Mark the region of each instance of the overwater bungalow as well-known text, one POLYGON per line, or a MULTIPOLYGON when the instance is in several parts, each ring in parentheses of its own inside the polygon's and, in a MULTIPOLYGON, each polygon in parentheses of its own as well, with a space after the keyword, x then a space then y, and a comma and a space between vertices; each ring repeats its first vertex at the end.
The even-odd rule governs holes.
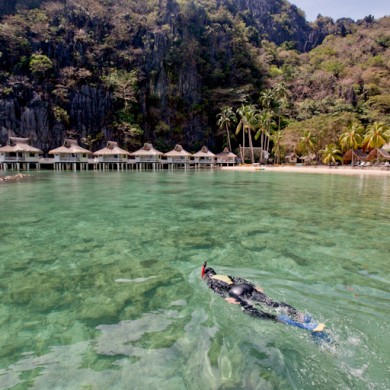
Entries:
POLYGON ((361 164, 361 163, 366 161, 367 156, 366 152, 365 154, 362 150, 354 150, 350 149, 344 154, 343 159, 343 164, 346 165, 351 164, 352 166, 361 164))
POLYGON ((217 164, 224 166, 235 165, 236 163, 237 157, 238 156, 231 152, 230 152, 228 148, 226 146, 223 151, 224 152, 219 153, 216 155, 217 159, 217 164))
POLYGON ((175 167, 182 167, 187 168, 187 166, 190 162, 191 157, 191 153, 187 152, 181 145, 177 144, 174 149, 173 149, 163 155, 167 158, 167 162, 172 169, 175 167))
POLYGON ((390 154, 382 148, 374 148, 368 155, 366 158, 366 161, 370 161, 371 162, 376 161, 377 164, 381 163, 379 162, 390 161, 390 154))
POLYGON ((88 157, 93 153, 86 149, 79 146, 77 140, 71 139, 65 139, 63 145, 60 147, 52 150, 47 153, 53 155, 54 155, 54 162, 56 170, 70 169, 77 170, 78 167, 81 170, 88 169, 88 157))
POLYGON ((95 152, 93 154, 97 159, 97 167, 102 170, 111 169, 115 166, 119 170, 123 169, 127 169, 127 165, 129 157, 131 154, 127 151, 119 147, 117 142, 108 141, 106 147, 95 152))
POLYGON ((155 149, 151 143, 145 143, 143 147, 135 152, 131 153, 131 156, 135 157, 135 161, 139 169, 147 168, 152 167, 154 171, 157 168, 162 168, 162 163, 161 159, 163 155, 163 153, 155 149))
POLYGON ((216 162, 216 155, 210 151, 209 150, 206 146, 203 146, 200 151, 199 151, 193 155, 194 159, 194 162, 196 167, 205 166, 213 166, 216 162))
POLYGON ((39 149, 34 147, 29 144, 30 138, 10 137, 9 136, 8 145, 4 146, 0 148, 0 168, 6 170, 9 168, 18 170, 23 169, 29 170, 29 169, 34 167, 39 169, 39 161, 42 156, 43 152, 39 149))

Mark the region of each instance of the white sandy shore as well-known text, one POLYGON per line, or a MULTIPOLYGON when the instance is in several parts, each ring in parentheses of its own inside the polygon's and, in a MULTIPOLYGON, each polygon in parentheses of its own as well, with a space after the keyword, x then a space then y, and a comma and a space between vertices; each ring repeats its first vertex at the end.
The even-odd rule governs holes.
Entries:
POLYGON ((339 166, 335 167, 319 166, 292 166, 288 165, 276 166, 261 166, 243 165, 245 166, 222 167, 221 170, 234 171, 253 172, 260 171, 289 173, 287 172, 299 173, 322 174, 354 175, 386 176, 390 176, 390 168, 363 167, 355 167, 339 166))

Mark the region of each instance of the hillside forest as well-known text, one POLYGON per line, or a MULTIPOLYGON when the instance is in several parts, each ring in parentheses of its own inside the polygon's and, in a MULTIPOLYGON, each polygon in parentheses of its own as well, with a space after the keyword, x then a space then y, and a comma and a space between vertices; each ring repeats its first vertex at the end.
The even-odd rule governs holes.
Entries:
MULTIPOLYGON (((5 144, 10 136, 30 137, 32 144, 45 152, 61 145, 65 137, 75 138, 84 146, 93 151, 103 147, 108 140, 115 140, 130 151, 136 150, 145 142, 150 142, 164 153, 180 143, 191 153, 206 145, 216 153, 227 147, 237 153, 239 145, 260 147, 266 152, 259 158, 280 163, 290 152, 317 162, 335 163, 346 149, 381 147, 389 141, 390 109, 390 16, 375 20, 371 15, 357 21, 347 18, 336 20, 319 14, 315 22, 308 23, 302 10, 284 0, 106 0, 3 0, 0 6, 0 144, 5 144)), ((249 161, 258 158, 248 153, 249 161)))

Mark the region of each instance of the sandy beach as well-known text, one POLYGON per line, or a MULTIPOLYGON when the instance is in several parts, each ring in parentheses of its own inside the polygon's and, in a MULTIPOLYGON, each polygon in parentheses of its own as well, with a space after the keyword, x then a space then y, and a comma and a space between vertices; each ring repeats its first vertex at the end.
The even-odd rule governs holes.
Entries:
POLYGON ((290 165, 274 166, 263 166, 242 165, 244 166, 222 167, 222 170, 232 171, 255 172, 257 171, 262 172, 277 172, 286 173, 291 172, 295 173, 316 174, 326 174, 349 175, 356 175, 385 176, 390 176, 390 168, 370 167, 357 167, 339 166, 335 167, 319 166, 294 166, 290 165))

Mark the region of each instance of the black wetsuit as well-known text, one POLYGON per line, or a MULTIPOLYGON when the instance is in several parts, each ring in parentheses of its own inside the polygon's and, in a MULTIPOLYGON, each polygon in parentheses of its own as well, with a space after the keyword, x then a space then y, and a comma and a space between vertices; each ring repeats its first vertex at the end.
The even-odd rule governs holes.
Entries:
POLYGON ((208 272, 209 268, 205 274, 205 278, 209 287, 216 293, 224 298, 231 297, 235 299, 246 313, 254 317, 278 321, 278 316, 263 311, 253 306, 250 302, 252 301, 261 303, 273 309, 278 308, 282 309, 295 318, 297 314, 297 310, 285 303, 281 302, 275 302, 263 293, 257 290, 253 284, 244 279, 231 276, 225 276, 221 277, 224 279, 228 278, 228 281, 219 279, 220 275, 216 275, 211 268, 212 272, 208 272))

